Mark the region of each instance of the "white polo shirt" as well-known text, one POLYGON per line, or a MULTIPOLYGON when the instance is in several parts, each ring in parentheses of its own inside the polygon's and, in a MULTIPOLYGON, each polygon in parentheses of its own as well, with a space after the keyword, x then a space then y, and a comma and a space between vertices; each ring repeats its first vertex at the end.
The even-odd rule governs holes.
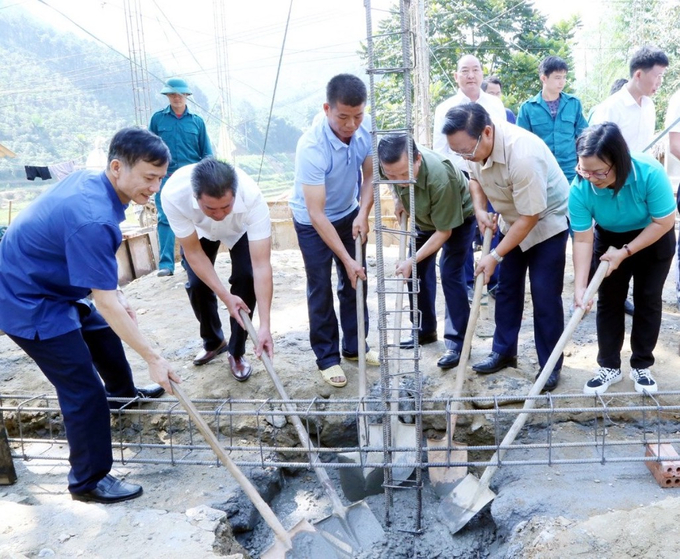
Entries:
POLYGON ((617 124, 631 152, 641 152, 650 144, 654 137, 655 123, 656 117, 654 103, 650 97, 642 96, 640 106, 635 100, 625 86, 595 107, 589 121, 590 126, 608 121, 617 124))
MULTIPOLYGON (((434 116, 433 137, 433 150, 445 156, 456 166, 465 172, 469 172, 469 168, 466 160, 455 154, 450 148, 447 141, 446 135, 442 133, 442 129, 445 123, 445 116, 449 109, 456 106, 473 102, 463 93, 459 90, 457 94, 445 100, 436 107, 434 116)), ((480 95, 477 101, 489 114, 492 121, 495 124, 503 122, 507 122, 507 115, 503 103, 498 98, 480 90, 480 95)))
POLYGON ((212 241, 220 241, 230 250, 242 236, 247 232, 249 241, 256 241, 271 237, 271 221, 268 207, 256 183, 243 171, 236 168, 237 185, 233 211, 221 221, 216 221, 204 214, 199 207, 191 186, 191 173, 196 164, 191 164, 178 169, 168 180, 162 189, 161 196, 162 205, 172 230, 178 238, 185 238, 196 232, 199 238, 206 238, 212 241))
POLYGON ((470 162, 471 177, 478 181, 495 210, 500 214, 499 226, 502 233, 506 235, 510 227, 521 216, 539 215, 539 221, 519 245, 523 252, 567 229, 569 184, 554 156, 545 143, 537 136, 513 124, 506 123, 494 125, 494 143, 492 152, 484 163, 470 162))

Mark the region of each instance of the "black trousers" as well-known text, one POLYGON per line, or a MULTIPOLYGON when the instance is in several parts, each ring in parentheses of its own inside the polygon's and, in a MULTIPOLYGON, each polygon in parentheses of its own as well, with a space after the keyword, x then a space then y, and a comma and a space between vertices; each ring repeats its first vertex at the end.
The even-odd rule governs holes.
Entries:
MULTIPOLYGON (((625 318, 624 305, 627 295, 631 278, 634 278, 633 297, 635 312, 632 320, 630 365, 634 368, 648 368, 654 364, 653 352, 659 336, 662 313, 662 291, 675 251, 675 233, 673 228, 655 243, 624 260, 616 271, 604 280, 599 289, 598 294, 596 322, 598 338, 598 364, 602 367, 617 368, 621 366, 621 352, 625 335, 625 318)), ((641 230, 630 231, 623 233, 613 233, 596 226, 592 267, 592 272, 599 264, 600 258, 607 250, 609 246, 619 248, 635 239, 641 230)))
MULTIPOLYGON (((218 302, 215 294, 195 273, 191 268, 182 251, 182 265, 187 272, 188 280, 185 286, 192 308, 200 326, 200 335, 203 341, 203 348, 209 351, 216 349, 224 339, 221 322, 218 311, 218 302)), ((252 318, 256 303, 252 265, 249 249, 247 233, 246 232, 230 250, 231 264, 231 274, 229 280, 231 293, 241 298, 251 311, 250 316, 252 318)), ((236 358, 244 356, 247 333, 234 318, 230 316, 230 326, 231 332, 227 350, 236 358)), ((203 250, 214 265, 221 241, 211 241, 201 237, 200 242, 203 250)))

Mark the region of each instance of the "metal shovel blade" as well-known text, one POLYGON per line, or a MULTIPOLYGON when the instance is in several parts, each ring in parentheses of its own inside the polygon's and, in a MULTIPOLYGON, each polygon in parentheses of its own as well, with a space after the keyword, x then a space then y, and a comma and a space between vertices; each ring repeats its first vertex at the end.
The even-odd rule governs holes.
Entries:
POLYGON ((384 530, 366 503, 362 501, 345 508, 345 515, 334 514, 314 523, 316 530, 321 533, 334 548, 335 554, 343 559, 352 559, 358 550, 368 551, 381 544, 385 537, 384 530), (348 542, 347 534, 352 534, 355 542, 348 542))
POLYGON ((259 494, 254 486, 227 454, 210 428, 197 409, 179 385, 170 380, 175 395, 187 412, 189 416, 217 456, 240 486, 275 534, 275 542, 262 556, 271 559, 287 558, 304 559, 338 559, 333 549, 319 533, 305 519, 298 523, 292 530, 286 531, 272 510, 259 494), (308 553, 311 548, 312 552, 308 553))
POLYGON ((436 495, 443 498, 450 494, 455 486, 465 477, 468 472, 467 464, 468 454, 466 446, 460 443, 452 442, 452 451, 432 449, 439 447, 446 446, 447 442, 445 437, 444 439, 427 439, 428 451, 428 463, 464 464, 460 466, 428 466, 429 479, 436 495))
POLYGON ((496 497, 495 493, 489 489, 488 485, 483 485, 473 474, 469 474, 455 486, 452 492, 441 501, 439 509, 439 517, 441 521, 447 525, 453 535, 460 530, 480 511, 490 502, 496 497))
MULTIPOLYGON (((355 467, 353 468, 339 468, 339 476, 342 490, 346 498, 353 502, 359 501, 369 495, 375 495, 383 492, 383 485, 384 477, 383 470, 379 468, 369 467, 365 468, 361 467, 355 467)), ((341 463, 347 463, 360 464, 368 462, 380 462, 383 458, 382 453, 372 452, 350 452, 338 454, 337 460, 341 463)))
POLYGON ((339 556, 332 545, 314 529, 308 521, 302 520, 291 529, 287 531, 292 544, 292 549, 289 549, 284 543, 279 540, 275 540, 274 544, 267 549, 261 556, 262 559, 338 559, 344 556, 339 556))

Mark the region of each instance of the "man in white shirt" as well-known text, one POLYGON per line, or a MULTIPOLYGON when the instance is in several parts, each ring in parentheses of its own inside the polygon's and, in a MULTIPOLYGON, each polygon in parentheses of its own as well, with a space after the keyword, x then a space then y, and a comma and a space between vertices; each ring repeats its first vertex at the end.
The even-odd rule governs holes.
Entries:
MULTIPOLYGON (((472 55, 465 55, 460 58, 454 78, 459 87, 458 92, 438 105, 435 110, 434 119, 433 142, 433 150, 445 156, 469 178, 469 167, 467 162, 452 151, 448 145, 446 137, 442 132, 447 111, 452 107, 472 102, 477 103, 486 109, 494 123, 507 122, 507 114, 504 106, 499 97, 490 94, 482 90, 484 75, 479 59, 472 55)), ((468 293, 468 300, 472 300, 474 281, 474 257, 472 249, 466 258, 466 265, 465 269, 468 293)), ((499 278, 500 267, 491 279, 488 286, 489 293, 493 295, 496 291, 499 278)), ((445 334, 451 334, 451 319, 445 312, 445 334)), ((498 234, 495 234, 492 244, 494 248, 498 243, 498 234)), ((476 232, 477 239, 481 236, 476 232)))
POLYGON ((629 62, 630 80, 622 88, 595 107, 589 121, 590 125, 597 124, 608 121, 617 124, 631 152, 641 152, 650 144, 654 137, 655 123, 656 117, 654 103, 651 98, 662 84, 663 76, 669 64, 668 58, 662 50, 649 46, 644 46, 635 53, 629 62))
POLYGON ((446 114, 449 109, 455 106, 472 102, 478 103, 486 109, 494 123, 507 121, 505 109, 500 99, 482 91, 481 86, 484 79, 483 69, 478 58, 472 55, 464 55, 458 62, 457 70, 454 74, 454 78, 459 87, 458 92, 438 105, 435 110, 433 133, 433 150, 446 156, 458 167, 467 174, 468 166, 464 159, 458 156, 450 149, 445 136, 442 132, 446 114))
POLYGON ((162 190, 162 203, 172 229, 182 248, 182 264, 188 274, 187 291, 192 307, 199 322, 204 349, 193 360, 194 365, 203 365, 228 350, 231 373, 237 381, 246 381, 253 370, 244 357, 247 335, 238 313, 242 309, 251 315, 257 301, 259 321, 259 343, 255 350, 259 357, 264 350, 273 357, 273 342, 270 331, 270 312, 273 289, 271 262, 271 225, 268 207, 256 183, 242 171, 212 158, 207 158, 198 163, 182 167, 172 175, 162 190), (231 261, 230 291, 221 280, 213 267, 221 242, 229 249, 231 261), (217 306, 217 296, 226 305, 230 315, 231 334, 228 344, 224 338, 217 306))

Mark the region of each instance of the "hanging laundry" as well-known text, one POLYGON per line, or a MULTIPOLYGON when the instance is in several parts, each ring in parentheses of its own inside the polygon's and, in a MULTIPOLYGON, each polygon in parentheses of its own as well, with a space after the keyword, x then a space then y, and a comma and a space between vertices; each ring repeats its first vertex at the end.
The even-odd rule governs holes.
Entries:
POLYGON ((25 166, 25 169, 27 180, 33 181, 36 177, 44 180, 48 180, 52 178, 49 168, 45 166, 25 166))
POLYGON ((76 170, 75 161, 69 161, 47 166, 52 176, 56 178, 57 180, 61 180, 76 170))

